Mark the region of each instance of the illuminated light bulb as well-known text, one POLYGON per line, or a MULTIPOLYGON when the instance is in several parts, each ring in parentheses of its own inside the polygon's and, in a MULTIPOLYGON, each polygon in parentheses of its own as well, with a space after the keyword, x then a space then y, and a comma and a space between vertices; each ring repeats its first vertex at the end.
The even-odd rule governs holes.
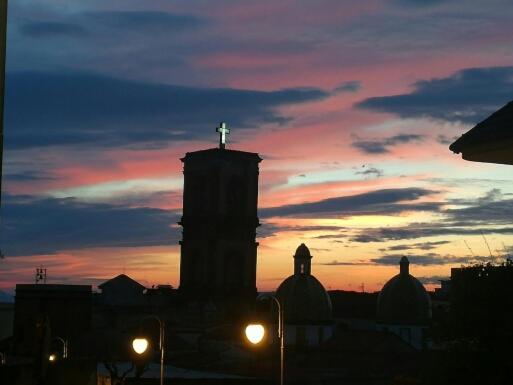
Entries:
POLYGON ((54 362, 56 359, 56 355, 54 354, 50 354, 48 358, 50 362, 54 362))
POLYGON ((265 334, 265 329, 263 325, 259 324, 250 324, 246 327, 245 331, 246 337, 252 344, 256 344, 260 343, 263 339, 265 334))
POLYGON ((147 350, 148 346, 148 340, 144 338, 137 338, 132 341, 132 346, 134 351, 138 354, 142 354, 147 350))

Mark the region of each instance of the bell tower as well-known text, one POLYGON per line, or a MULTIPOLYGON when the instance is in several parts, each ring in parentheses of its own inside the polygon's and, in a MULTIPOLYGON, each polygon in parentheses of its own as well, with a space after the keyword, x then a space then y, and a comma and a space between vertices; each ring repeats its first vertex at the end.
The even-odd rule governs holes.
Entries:
POLYGON ((257 214, 259 163, 262 159, 255 153, 225 149, 227 129, 224 122, 218 129, 220 136, 220 146, 216 148, 186 153, 185 157, 181 159, 184 165, 183 215, 180 224, 183 229, 181 245, 180 274, 180 291, 186 298, 229 303, 254 300, 256 293, 256 270, 257 254, 256 229, 259 225, 257 214))

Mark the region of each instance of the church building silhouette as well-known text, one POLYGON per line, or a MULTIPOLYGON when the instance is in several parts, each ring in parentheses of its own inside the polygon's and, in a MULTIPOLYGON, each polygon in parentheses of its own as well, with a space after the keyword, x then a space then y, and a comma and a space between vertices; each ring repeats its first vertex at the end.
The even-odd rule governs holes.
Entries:
POLYGON ((257 255, 256 228, 260 225, 257 213, 259 165, 262 159, 255 153, 226 149, 226 135, 229 131, 225 123, 221 123, 218 129, 220 140, 218 148, 189 152, 181 159, 184 165, 183 217, 179 223, 183 229, 181 245, 180 274, 180 293, 189 300, 212 301, 217 305, 228 305, 232 308, 254 303, 256 295, 256 273, 257 255))

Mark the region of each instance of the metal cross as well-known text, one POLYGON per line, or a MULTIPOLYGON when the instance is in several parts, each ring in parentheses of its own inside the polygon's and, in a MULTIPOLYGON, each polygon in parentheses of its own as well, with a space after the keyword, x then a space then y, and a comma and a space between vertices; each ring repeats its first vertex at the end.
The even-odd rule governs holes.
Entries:
POLYGON ((217 131, 220 135, 219 144, 219 148, 221 149, 225 149, 226 142, 227 136, 230 132, 230 131, 227 127, 225 122, 221 122, 219 127, 216 128, 216 133, 217 131))

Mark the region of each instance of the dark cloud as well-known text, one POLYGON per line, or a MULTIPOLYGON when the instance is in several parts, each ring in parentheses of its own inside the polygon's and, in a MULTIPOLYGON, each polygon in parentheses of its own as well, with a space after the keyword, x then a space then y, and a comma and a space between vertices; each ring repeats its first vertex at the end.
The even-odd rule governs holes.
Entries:
POLYGON ((404 118, 430 118, 452 122, 461 122, 471 124, 477 123, 505 104, 513 98, 513 67, 492 67, 488 68, 472 68, 459 71, 449 77, 417 81, 414 85, 414 90, 407 94, 369 98, 357 103, 356 107, 382 112, 392 113, 404 118))
POLYGON ((86 29, 79 25, 69 23, 49 21, 38 21, 34 22, 30 22, 26 23, 20 27, 21 34, 27 36, 34 38, 63 37, 81 37, 87 35, 86 29))
POLYGON ((420 198, 434 194, 434 191, 418 188, 405 188, 403 189, 387 189, 374 191, 351 196, 346 196, 326 199, 319 201, 307 203, 287 205, 261 209, 259 214, 263 217, 285 216, 304 217, 310 217, 315 215, 334 216, 369 215, 392 215, 408 211, 439 211, 440 207, 440 203, 403 203, 414 201, 420 198))
POLYGON ((363 231, 359 234, 351 238, 352 241, 364 243, 375 242, 384 242, 390 240, 402 240, 429 237, 457 235, 462 235, 500 234, 509 235, 513 234, 513 227, 488 228, 474 227, 451 227, 439 222, 419 224, 402 227, 375 229, 368 229, 363 231))
MULTIPOLYGON (((424 266, 454 264, 468 264, 477 261, 480 257, 459 257, 451 255, 439 255, 435 253, 426 253, 428 254, 414 255, 410 254, 406 256, 411 264, 424 266)), ((369 259, 373 264, 391 266, 399 265, 400 259, 406 255, 400 254, 393 255, 385 255, 377 258, 369 259)))
POLYGON ((452 0, 396 0, 395 2, 401 5, 406 5, 418 7, 422 7, 422 8, 449 2, 452 0))
POLYGON ((46 180, 54 180, 59 179, 49 173, 42 171, 22 171, 14 173, 7 173, 3 175, 3 179, 7 182, 28 182, 46 180))
POLYGON ((354 266, 365 265, 369 265, 369 262, 361 260, 357 261, 342 261, 334 260, 330 262, 321 263, 317 263, 315 264, 326 266, 354 266))
MULTIPOLYGON (((312 238, 317 239, 333 239, 338 240, 343 237, 344 237, 344 234, 338 233, 336 234, 327 234, 319 235, 312 238)), ((339 242, 343 243, 342 241, 339 242)), ((338 230, 338 229, 339 228, 335 229, 338 230)))
POLYGON ((381 177, 384 175, 384 171, 382 169, 374 168, 376 167, 371 167, 361 171, 359 171, 355 172, 355 175, 362 175, 367 177, 372 176, 376 177, 377 178, 381 177))
POLYGON ((382 154, 390 152, 390 147, 415 141, 420 141, 424 139, 424 136, 420 135, 410 134, 400 134, 387 138, 371 140, 364 140, 358 139, 353 142, 352 146, 366 153, 371 154, 382 154))
MULTIPOLYGON (((283 225, 272 223, 265 221, 261 221, 261 226, 257 230, 257 238, 263 238, 273 236, 281 232, 302 232, 302 233, 314 231, 316 232, 321 231, 341 231, 346 228, 340 226, 322 225, 293 226, 287 225, 283 225)), ((337 238, 342 236, 338 235, 337 238)))
POLYGON ((481 197, 477 198, 477 203, 482 205, 483 204, 488 204, 488 203, 500 201, 502 199, 503 195, 501 190, 497 188, 493 188, 487 192, 481 197))
POLYGON ((21 34, 32 38, 71 37, 90 37, 98 34, 112 38, 112 34, 132 35, 136 33, 174 33, 193 28, 197 28, 204 24, 204 20, 192 15, 184 15, 155 11, 94 11, 70 14, 51 14, 52 20, 37 20, 25 21, 19 28, 21 34))
POLYGON ((6 102, 6 146, 13 148, 55 145, 107 146, 161 144, 168 141, 197 139, 212 135, 214 124, 228 117, 231 125, 238 128, 248 128, 267 123, 282 124, 292 119, 277 113, 276 108, 283 105, 299 103, 322 99, 328 94, 318 89, 306 88, 285 89, 274 91, 259 91, 224 88, 199 88, 147 83, 124 80, 88 73, 70 73, 66 74, 27 72, 8 74, 7 79, 6 102))
POLYGON ((431 250, 441 245, 448 244, 452 242, 443 240, 441 241, 434 241, 422 242, 410 244, 403 244, 395 245, 388 247, 385 249, 379 249, 382 251, 396 251, 416 249, 425 250, 431 250))
POLYGON ((132 208, 120 205, 87 203, 80 202, 72 198, 56 199, 52 198, 40 199, 23 196, 5 196, 2 207, 2 251, 8 256, 43 254, 51 254, 62 250, 98 247, 170 245, 178 242, 180 230, 170 227, 179 220, 179 215, 167 210, 151 208, 132 208))
POLYGON ((424 276, 416 277, 421 283, 426 284, 440 284, 440 281, 444 280, 448 280, 451 278, 448 276, 434 275, 432 276, 424 276))
MULTIPOLYGON (((472 257, 461 257, 450 255, 439 255, 435 253, 429 253, 425 254, 406 254, 410 264, 423 266, 442 265, 467 264, 481 262, 490 260, 489 257, 474 256, 472 257)), ((400 261, 404 254, 390 254, 367 260, 342 261, 336 260, 324 263, 320 263, 320 265, 331 266, 374 266, 378 265, 389 266, 398 266, 400 261)))
POLYGON ((447 213, 452 221, 474 224, 475 226, 484 225, 509 225, 512 223, 513 213, 513 199, 506 199, 498 200, 501 194, 499 190, 494 189, 485 196, 477 200, 477 204, 467 207, 446 210, 446 215, 447 213))
POLYGON ((436 141, 441 144, 444 145, 449 145, 453 143, 457 138, 458 140, 458 136, 453 136, 451 137, 444 135, 441 134, 436 137, 436 141))
POLYGON ((95 12, 89 12, 77 15, 78 22, 91 26, 91 28, 108 28, 118 31, 125 31, 129 33, 140 30, 147 32, 179 31, 191 28, 196 28, 202 25, 205 21, 197 16, 176 14, 166 12, 152 11, 97 11, 95 12))
MULTIPOLYGON (((454 200, 447 203, 455 207, 441 209, 440 213, 444 216, 440 220, 428 223, 416 223, 401 227, 390 227, 366 229, 351 238, 352 241, 365 243, 374 242, 382 242, 392 240, 401 240, 440 236, 461 235, 502 234, 513 234, 513 227, 509 226, 513 217, 513 199, 504 199, 501 191, 497 189, 492 189, 483 196, 473 200, 454 200)), ((418 247, 423 245, 419 242, 418 247)), ((428 242, 423 244, 429 246, 428 242)))
POLYGON ((342 83, 333 89, 333 93, 342 93, 349 92, 353 93, 359 91, 361 88, 361 82, 359 81, 348 81, 342 83))

